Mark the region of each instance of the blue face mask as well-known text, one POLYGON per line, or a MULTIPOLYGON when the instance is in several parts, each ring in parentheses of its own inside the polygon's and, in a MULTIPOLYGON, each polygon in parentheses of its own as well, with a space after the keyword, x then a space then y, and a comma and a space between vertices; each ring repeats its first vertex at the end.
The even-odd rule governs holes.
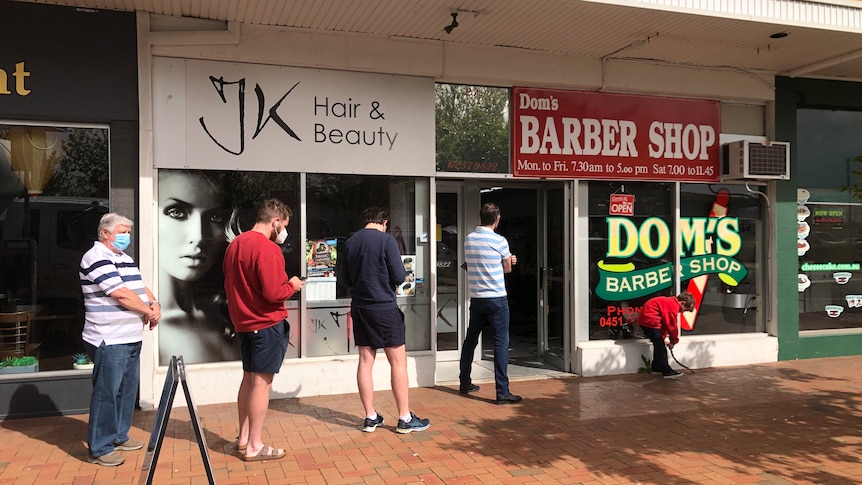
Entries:
POLYGON ((127 233, 115 234, 115 239, 112 244, 117 250, 123 251, 129 247, 131 241, 130 234, 127 233))

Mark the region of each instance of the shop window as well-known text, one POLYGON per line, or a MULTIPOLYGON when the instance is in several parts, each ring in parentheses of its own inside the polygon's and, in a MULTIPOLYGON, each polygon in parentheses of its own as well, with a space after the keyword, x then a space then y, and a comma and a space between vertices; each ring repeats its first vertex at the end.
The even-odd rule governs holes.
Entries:
POLYGON ((862 328, 862 204, 854 203, 822 202, 829 199, 846 198, 834 190, 801 188, 797 213, 798 233, 797 254, 799 258, 798 288, 799 294, 799 327, 800 331, 851 328, 862 328))
POLYGON ((762 265, 763 239, 762 207, 759 195, 740 186, 704 184, 679 184, 679 220, 674 207, 676 184, 589 182, 590 214, 589 225, 590 305, 590 339, 623 339, 641 337, 641 329, 634 324, 644 302, 654 296, 676 294, 676 288, 694 293, 699 303, 696 312, 683 314, 680 321, 683 335, 723 334, 764 331, 758 301, 761 290, 759 269, 762 265), (676 266, 677 238, 680 242, 679 267, 676 266))
POLYGON ((673 204, 674 183, 626 183, 589 181, 589 261, 590 309, 589 336, 591 340, 638 338, 640 329, 633 325, 641 305, 652 296, 672 294, 673 290, 673 268, 675 241, 674 237, 673 204), (617 210, 611 202, 611 196, 624 196, 634 202, 630 210, 617 210))
POLYGON ((834 329, 862 328, 862 212, 860 174, 862 158, 862 111, 822 109, 799 109, 797 113, 797 180, 804 181, 797 189, 797 237, 799 313, 799 331, 834 329))
POLYGON ((108 210, 108 132, 107 128, 8 124, 0 124, 0 308, 3 312, 24 311, 31 313, 31 348, 38 349, 39 371, 72 369, 72 355, 82 351, 81 334, 83 323, 83 310, 78 271, 82 254, 91 247, 97 236, 98 221, 108 210))
POLYGON ((362 211, 369 206, 380 206, 388 209, 390 214, 389 232, 396 240, 409 278, 395 289, 399 306, 404 313, 407 326, 407 350, 430 350, 430 292, 427 285, 429 273, 429 185, 427 180, 403 177, 309 174, 307 178, 307 216, 305 249, 308 278, 305 290, 309 315, 307 320, 307 356, 321 356, 355 354, 357 350, 352 334, 350 315, 350 291, 339 278, 338 269, 339 249, 352 234, 363 228, 362 211))
POLYGON ((461 172, 510 173, 509 154, 510 123, 508 118, 509 110, 510 89, 505 88, 444 84, 437 84, 435 90, 436 160, 437 170, 441 172, 461 172))
MULTIPOLYGON (((186 364, 240 360, 239 343, 228 314, 225 296, 222 266, 224 252, 230 240, 253 227, 256 221, 258 203, 268 198, 276 198, 286 203, 294 212, 288 226, 288 238, 281 247, 285 260, 285 270, 289 276, 299 275, 302 258, 300 239, 302 224, 297 174, 284 173, 186 170, 160 170, 158 174, 158 294, 162 309, 162 319, 159 326, 159 365, 168 365, 173 355, 182 355, 186 364)), ((291 334, 287 358, 300 357, 300 328, 299 295, 296 293, 287 303, 291 334)))
POLYGON ((700 302, 695 312, 683 314, 683 335, 695 335, 764 332, 761 301, 764 240, 762 196, 739 185, 697 184, 680 184, 680 224, 686 223, 692 230, 691 244, 685 245, 682 255, 683 277, 681 281, 681 291, 691 291, 700 302), (694 278, 684 277, 696 271, 702 271, 694 278), (702 248, 697 247, 701 238, 705 244, 702 248), (703 220, 703 234, 698 231, 703 220))

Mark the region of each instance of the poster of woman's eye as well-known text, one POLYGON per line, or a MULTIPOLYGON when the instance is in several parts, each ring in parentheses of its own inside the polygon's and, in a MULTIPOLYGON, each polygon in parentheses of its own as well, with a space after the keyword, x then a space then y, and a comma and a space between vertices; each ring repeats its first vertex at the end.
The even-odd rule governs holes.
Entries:
MULTIPOLYGON (((162 310, 162 319, 159 325, 159 365, 167 365, 173 355, 182 356, 185 363, 217 362, 240 359, 238 340, 228 314, 224 292, 222 263, 225 250, 230 239, 254 226, 256 215, 256 204, 268 197, 278 197, 292 207, 296 206, 294 186, 291 173, 280 177, 275 174, 189 170, 160 170, 158 176, 158 297, 162 310)), ((287 254, 291 247, 290 238, 281 248, 287 254)), ((299 223, 291 218, 290 226, 299 223)))

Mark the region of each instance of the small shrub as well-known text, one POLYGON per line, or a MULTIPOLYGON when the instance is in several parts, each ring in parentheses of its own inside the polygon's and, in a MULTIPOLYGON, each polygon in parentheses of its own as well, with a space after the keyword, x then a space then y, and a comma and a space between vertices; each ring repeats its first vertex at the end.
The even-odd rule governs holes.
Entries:
POLYGON ((644 366, 638 369, 638 373, 651 373, 652 365, 652 360, 643 354, 641 357, 644 364, 644 366))
POLYGON ((32 356, 28 356, 16 357, 7 356, 2 362, 2 367, 21 367, 30 366, 34 365, 38 363, 38 359, 32 356))
POLYGON ((92 363, 87 353, 77 353, 73 355, 73 357, 74 363, 78 365, 84 365, 92 363))

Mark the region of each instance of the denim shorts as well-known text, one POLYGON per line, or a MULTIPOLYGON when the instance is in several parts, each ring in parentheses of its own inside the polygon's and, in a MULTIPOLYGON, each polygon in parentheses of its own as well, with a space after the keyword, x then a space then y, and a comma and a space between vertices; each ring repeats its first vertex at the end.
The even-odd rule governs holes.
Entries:
POLYGON ((244 372, 268 374, 278 373, 283 363, 289 342, 290 328, 289 322, 285 319, 265 329, 248 332, 240 332, 239 334, 242 363, 244 372))
POLYGON ((406 330, 403 312, 398 308, 382 310, 371 310, 353 307, 351 311, 354 338, 357 346, 366 346, 375 349, 397 347, 405 344, 405 334, 406 330))

